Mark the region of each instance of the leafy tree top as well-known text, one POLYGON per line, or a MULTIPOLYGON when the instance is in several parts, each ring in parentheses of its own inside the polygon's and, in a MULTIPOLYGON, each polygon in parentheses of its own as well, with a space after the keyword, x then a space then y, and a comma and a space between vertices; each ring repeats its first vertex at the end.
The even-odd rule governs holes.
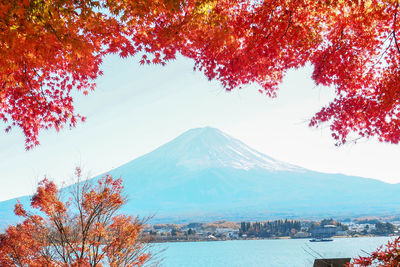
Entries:
POLYGON ((67 201, 63 200, 68 189, 59 190, 55 184, 47 179, 41 181, 31 201, 31 211, 27 210, 20 204, 15 204, 15 214, 23 218, 22 222, 16 225, 10 225, 0 236, 0 266, 142 266, 150 261, 152 256, 148 246, 140 235, 143 223, 137 218, 120 214, 119 210, 126 200, 122 193, 122 179, 115 179, 108 175, 98 180, 96 184, 92 184, 88 181, 80 181, 80 169, 77 170, 78 183, 70 187, 67 201), (38 210, 34 214, 33 210, 38 210))
POLYGON ((380 141, 395 143, 400 142, 400 122, 399 117, 400 89, 399 0, 321 0, 263 0, 259 1, 239 0, 86 0, 79 1, 67 0, 1 1, 0 7, 0 118, 10 127, 16 126, 22 129, 26 137, 26 145, 28 149, 38 144, 39 130, 51 128, 60 129, 66 125, 74 127, 83 117, 75 113, 71 91, 77 89, 86 94, 95 88, 95 79, 102 74, 100 65, 106 55, 116 53, 123 57, 141 54, 140 64, 165 64, 179 53, 194 60, 196 69, 200 70, 210 79, 217 79, 228 91, 250 83, 260 84, 260 92, 274 97, 280 83, 288 70, 310 64, 315 68, 311 78, 318 84, 333 87, 337 97, 310 120, 310 126, 318 126, 322 123, 329 123, 332 135, 339 145, 349 140, 349 134, 361 137, 377 136, 380 141))

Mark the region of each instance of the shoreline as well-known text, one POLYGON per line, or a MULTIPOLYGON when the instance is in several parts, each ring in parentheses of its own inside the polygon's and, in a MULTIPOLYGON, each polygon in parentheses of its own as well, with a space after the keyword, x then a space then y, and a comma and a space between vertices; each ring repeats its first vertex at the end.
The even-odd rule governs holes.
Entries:
MULTIPOLYGON (((288 236, 283 236, 285 237, 280 237, 258 238, 252 238, 230 239, 187 239, 163 240, 149 241, 149 243, 170 243, 191 242, 211 242, 230 241, 261 240, 287 240, 291 239, 295 240, 300 239, 309 240, 313 238, 313 237, 296 238, 292 238, 288 236)), ((389 235, 385 236, 379 235, 360 235, 356 236, 334 236, 330 237, 333 239, 352 238, 363 238, 382 237, 398 237, 395 235, 389 235)))

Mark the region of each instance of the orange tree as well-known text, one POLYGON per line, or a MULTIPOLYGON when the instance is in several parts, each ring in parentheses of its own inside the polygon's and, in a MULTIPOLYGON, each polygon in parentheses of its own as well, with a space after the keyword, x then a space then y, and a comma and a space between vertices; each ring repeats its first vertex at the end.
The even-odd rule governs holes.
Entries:
MULTIPOLYGON (((9 226, 0 237, 0 266, 141 266, 151 259, 147 244, 140 240, 140 234, 143 223, 134 217, 117 214, 118 209, 123 205, 126 200, 121 194, 122 186, 122 179, 114 179, 108 175, 97 181, 97 185, 86 182, 80 182, 73 186, 70 192, 71 196, 68 201, 61 201, 66 189, 59 191, 54 183, 45 179, 39 183, 36 194, 32 197, 31 208, 39 210, 37 215, 26 211, 20 203, 15 205, 15 214, 23 218, 22 222, 14 226, 9 226)), ((76 174, 80 177, 79 168, 76 174)))
POLYGON ((118 53, 122 58, 140 53, 140 64, 165 64, 179 53, 194 60, 196 69, 203 71, 208 78, 219 80, 228 91, 245 84, 257 83, 267 95, 274 96, 279 85, 288 70, 309 64, 315 68, 312 77, 317 84, 332 86, 336 92, 336 98, 311 119, 310 125, 317 126, 324 122, 329 124, 334 138, 338 144, 344 144, 351 134, 362 137, 377 136, 380 141, 396 143, 400 142, 400 120, 399 115, 400 91, 399 0, 278 0, 96 0, 17 0, 12 1, 0 1, 0 119, 4 121, 7 130, 14 126, 21 127, 26 137, 26 145, 28 149, 38 144, 38 134, 41 129, 54 128, 58 130, 66 125, 72 127, 85 118, 75 113, 71 90, 81 90, 84 94, 95 88, 95 79, 102 74, 100 67, 106 54, 118 53))

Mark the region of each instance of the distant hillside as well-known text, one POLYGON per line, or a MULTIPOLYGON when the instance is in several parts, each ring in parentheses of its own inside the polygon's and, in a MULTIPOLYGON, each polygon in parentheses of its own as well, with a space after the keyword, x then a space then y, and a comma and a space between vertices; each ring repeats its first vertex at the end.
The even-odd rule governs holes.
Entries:
MULTIPOLYGON (((208 221, 217 219, 236 220, 266 219, 300 217, 371 215, 380 214, 400 213, 400 184, 388 184, 377 180, 336 174, 319 173, 276 160, 253 149, 215 128, 206 127, 189 130, 168 143, 149 153, 115 169, 110 171, 111 175, 124 177, 124 185, 130 200, 124 208, 125 212, 143 215, 155 214, 154 222, 208 221)), ((0 218, 9 218, 11 204, 16 200, 0 202, 0 218)))

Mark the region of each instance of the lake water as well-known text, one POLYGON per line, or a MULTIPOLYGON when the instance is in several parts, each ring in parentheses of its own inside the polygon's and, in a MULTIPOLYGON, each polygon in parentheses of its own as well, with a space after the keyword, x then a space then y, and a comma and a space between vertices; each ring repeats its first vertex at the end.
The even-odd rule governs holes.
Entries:
POLYGON ((365 237, 361 238, 338 238, 331 242, 311 242, 307 239, 265 240, 246 240, 203 242, 191 242, 169 243, 156 244, 158 249, 167 248, 162 254, 163 259, 162 266, 168 266, 203 267, 207 266, 224 267, 244 266, 249 267, 253 266, 290 267, 308 267, 312 266, 315 258, 326 257, 324 258, 354 257, 358 255, 366 255, 362 250, 370 252, 394 238, 386 237, 365 237))

